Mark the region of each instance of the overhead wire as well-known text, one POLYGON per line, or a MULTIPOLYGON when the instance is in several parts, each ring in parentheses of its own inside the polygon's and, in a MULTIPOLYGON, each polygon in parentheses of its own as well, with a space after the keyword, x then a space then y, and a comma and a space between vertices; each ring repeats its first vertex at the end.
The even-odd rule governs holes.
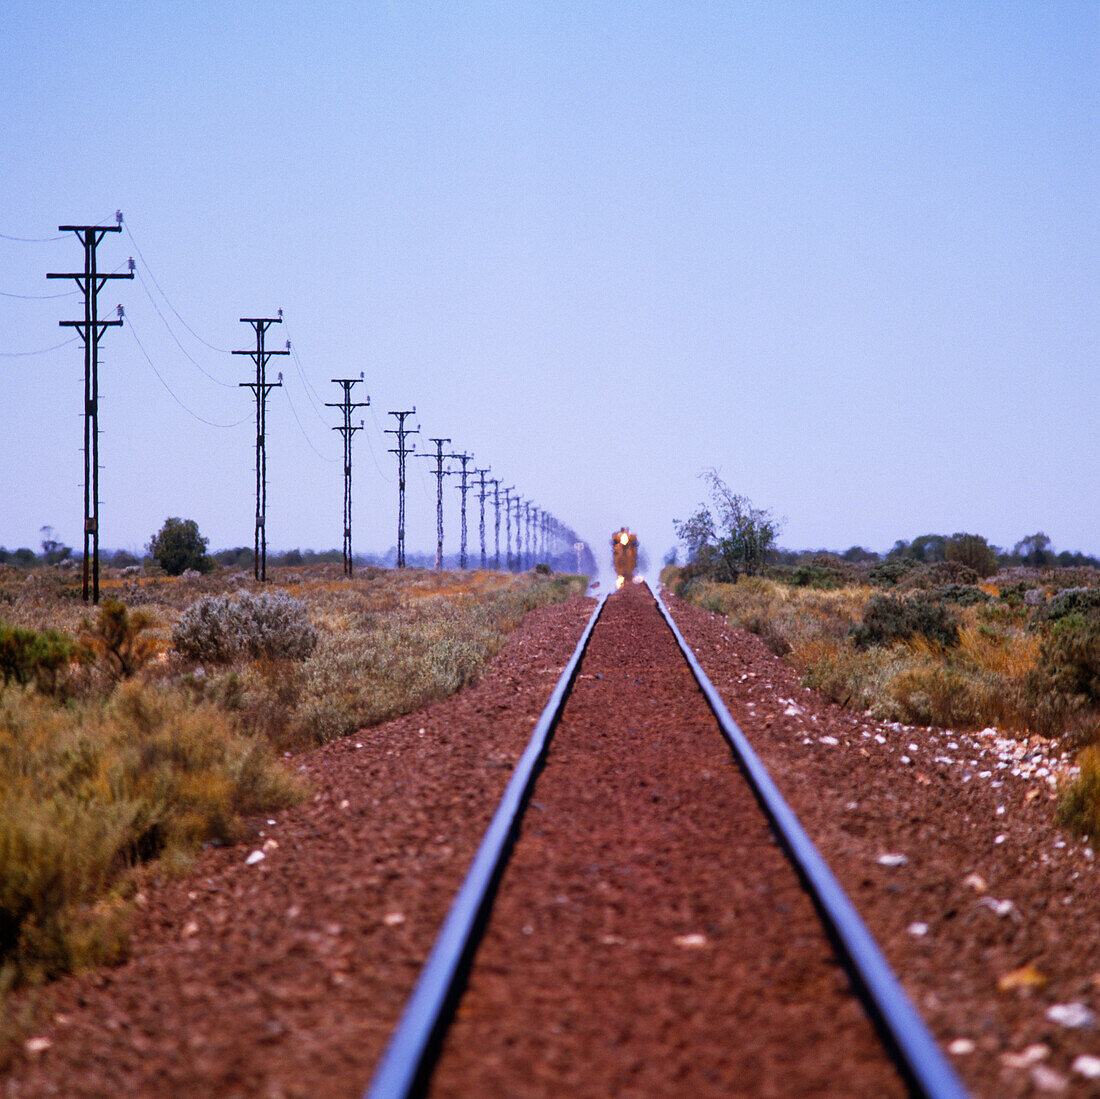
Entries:
POLYGON ((26 300, 47 300, 73 296, 81 291, 74 290, 53 294, 22 294, 0 290, 0 296, 17 299, 26 300))
MULTIPOLYGON (((328 427, 329 425, 320 409, 321 405, 319 395, 315 401, 311 393, 311 384, 306 375, 297 351, 296 343, 291 337, 287 341, 298 373, 303 383, 307 398, 318 418, 324 426, 328 427)), ((288 337, 291 335, 288 329, 288 337)))
POLYGON ((206 377, 217 385, 227 388, 236 388, 235 384, 224 382, 210 373, 195 360, 182 344, 161 311, 149 290, 141 273, 141 268, 137 268, 135 272, 142 287, 152 306, 179 349, 195 368, 206 377))
POLYGON ((291 398, 289 388, 284 385, 287 401, 295 421, 302 435, 305 439, 311 450, 321 459, 326 462, 334 464, 338 463, 341 459, 331 458, 321 453, 313 443, 306 431, 297 413, 292 399, 291 398))
POLYGON ((39 355, 54 351, 78 341, 82 338, 78 336, 74 336, 69 339, 53 346, 46 348, 33 351, 11 352, 0 352, 0 357, 22 357, 39 355))
POLYGON ((55 236, 43 238, 30 238, 0 233, 0 239, 3 239, 15 242, 32 243, 42 243, 51 242, 63 239, 66 234, 59 234, 55 236))
POLYGON ((220 428, 230 428, 238 426, 249 420, 251 416, 246 416, 239 420, 229 424, 212 421, 195 412, 173 391, 159 371, 139 338, 131 320, 126 326, 142 354, 158 379, 176 403, 195 419, 209 426, 220 428))
POLYGON ((176 308, 163 290, 146 260, 138 243, 132 233, 128 221, 124 221, 123 225, 128 236, 151 279, 166 303, 180 322, 194 338, 212 350, 226 354, 232 354, 231 349, 226 349, 213 344, 203 338, 190 326, 176 308))
MULTIPOLYGON (((383 480, 392 485, 395 481, 383 472, 376 455, 368 433, 364 431, 364 436, 367 442, 368 448, 372 461, 379 475, 383 480)), ((368 406, 371 417, 380 435, 384 438, 384 432, 379 423, 373 407, 373 405, 368 406)))

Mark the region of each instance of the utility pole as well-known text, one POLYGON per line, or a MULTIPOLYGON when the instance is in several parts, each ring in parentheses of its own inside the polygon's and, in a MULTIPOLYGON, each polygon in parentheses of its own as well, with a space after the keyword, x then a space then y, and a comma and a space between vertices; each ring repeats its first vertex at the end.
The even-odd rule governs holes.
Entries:
POLYGON ((476 469, 472 471, 474 475, 478 476, 480 513, 479 526, 480 548, 480 569, 485 570, 487 565, 485 533, 485 504, 487 496, 486 485, 487 487, 486 475, 491 471, 488 467, 484 469, 476 469))
POLYGON ((82 588, 83 601, 98 604, 99 598, 98 386, 98 351, 100 338, 107 327, 123 325, 123 309, 119 304, 117 320, 100 320, 98 314, 98 294, 109 279, 133 279, 133 260, 128 273, 100 273, 97 268, 97 247, 106 232, 121 232, 122 214, 116 211, 116 225, 107 227, 66 225, 59 226, 59 232, 73 231, 81 242, 85 253, 84 271, 75 273, 47 273, 47 279, 70 278, 76 281, 84 296, 84 319, 80 321, 60 321, 59 326, 76 328, 84 344, 84 456, 85 460, 84 503, 83 583, 82 588), (89 550, 91 554, 91 593, 89 589, 89 550))
POLYGON ((269 390, 282 386, 282 375, 280 371, 277 383, 267 383, 266 378, 266 364, 272 355, 289 355, 289 341, 286 349, 271 352, 265 348, 265 333, 272 324, 282 323, 282 310, 279 308, 276 318, 240 318, 240 322, 252 325, 256 335, 256 350, 234 350, 232 354, 247 355, 252 358, 256 368, 255 382, 238 383, 240 387, 251 388, 256 402, 256 509, 254 543, 254 578, 260 581, 266 581, 266 401, 269 390))
POLYGON ((467 494, 469 486, 467 481, 468 473, 467 467, 469 462, 475 456, 465 453, 453 453, 449 457, 462 463, 462 467, 460 472, 461 480, 459 488, 461 495, 461 513, 460 568, 464 570, 467 568, 467 527, 466 514, 467 494))
POLYGON ((364 376, 362 372, 358 379, 335 378, 330 380, 343 388, 343 402, 338 404, 326 402, 326 407, 341 408, 343 415, 343 423, 332 428, 342 433, 344 458, 343 565, 345 575, 351 578, 353 571, 352 534, 352 456, 351 443, 354 432, 363 429, 363 420, 356 426, 352 426, 351 417, 353 409, 370 406, 370 398, 368 394, 365 402, 351 402, 351 390, 354 385, 363 380, 364 376))
POLYGON ((511 542, 511 498, 510 494, 514 491, 514 486, 510 486, 502 490, 504 494, 505 498, 506 548, 506 568, 509 572, 513 571, 512 563, 511 542))
POLYGON ((530 501, 525 504, 525 521, 527 554, 528 562, 528 568, 533 567, 535 555, 532 520, 535 505, 530 501))
POLYGON ((398 513, 397 568, 405 568, 405 500, 406 478, 406 456, 415 451, 415 442, 409 447, 405 446, 405 436, 419 433, 419 426, 415 429, 406 428, 405 420, 416 413, 415 405, 411 410, 399 411, 390 411, 388 415, 393 415, 398 421, 398 429, 386 429, 384 433, 397 435, 397 448, 390 448, 389 452, 397 455, 399 476, 398 487, 399 506, 398 513))
POLYGON ((488 481, 494 486, 494 543, 495 547, 494 560, 494 569, 500 570, 500 490, 501 478, 493 478, 488 481))
MULTIPOLYGON (((437 479, 437 548, 435 566, 437 571, 442 570, 443 552, 443 497, 442 490, 443 478, 449 471, 443 468, 444 459, 451 456, 443 454, 443 444, 451 442, 450 438, 430 438, 430 441, 436 444, 436 468, 434 472, 437 479)), ((433 455, 421 453, 420 457, 431 459, 433 455)))

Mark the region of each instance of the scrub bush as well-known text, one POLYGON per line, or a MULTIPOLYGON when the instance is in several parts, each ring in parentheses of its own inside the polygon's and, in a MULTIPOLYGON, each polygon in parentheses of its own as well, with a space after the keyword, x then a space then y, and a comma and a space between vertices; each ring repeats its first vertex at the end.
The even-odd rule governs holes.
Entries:
POLYGON ((253 595, 245 590, 235 596, 211 596, 200 599, 180 615, 172 634, 172 645, 181 655, 201 663, 230 663, 241 657, 302 660, 308 658, 316 646, 319 635, 310 623, 305 603, 283 593, 253 595))
POLYGON ((1100 745, 1091 745, 1079 755, 1080 772, 1076 779, 1064 790, 1057 810, 1057 822, 1091 838, 1094 847, 1100 844, 1100 745))
POLYGON ((852 627, 851 635, 856 647, 863 648, 873 645, 888 645, 920 635, 935 645, 946 648, 955 645, 958 640, 958 620, 949 607, 921 592, 903 599, 889 595, 875 595, 867 603, 861 624, 852 627))
POLYGON ((297 781, 280 767, 265 741, 241 735, 232 716, 177 689, 155 687, 132 680, 117 689, 107 703, 89 702, 64 706, 25 692, 6 694, 0 706, 0 986, 36 976, 48 976, 107 959, 123 944, 110 896, 124 885, 128 868, 166 852, 188 853, 206 841, 227 842, 239 838, 242 815, 289 805, 303 796, 297 781))
POLYGON ((138 671, 160 651, 160 644, 157 638, 148 632, 154 624, 154 617, 145 611, 130 612, 124 603, 115 599, 107 599, 99 608, 95 622, 84 621, 85 633, 83 639, 90 651, 101 657, 114 678, 128 678, 138 671))
POLYGON ((86 652, 70 638, 54 630, 38 631, 26 629, 0 622, 0 669, 5 687, 13 680, 22 686, 33 682, 40 690, 51 691, 56 687, 58 672, 72 662, 86 659, 86 652))
POLYGON ((898 556, 884 559, 873 564, 869 567, 867 575, 870 583, 875 586, 885 588, 890 588, 896 585, 910 572, 920 567, 918 563, 911 558, 898 556))
POLYGON ((951 561, 940 561, 935 563, 921 565, 909 571, 897 584, 899 591, 930 590, 952 584, 969 585, 976 585, 979 579, 978 573, 967 565, 951 561))
POLYGON ((963 607, 988 603, 992 598, 989 594, 979 587, 973 585, 953 583, 932 590, 930 594, 933 599, 963 607))

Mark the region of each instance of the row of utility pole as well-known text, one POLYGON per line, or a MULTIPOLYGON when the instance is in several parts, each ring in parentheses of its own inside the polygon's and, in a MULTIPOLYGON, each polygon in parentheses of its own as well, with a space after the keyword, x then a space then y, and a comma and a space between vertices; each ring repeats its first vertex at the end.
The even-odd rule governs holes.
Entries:
MULTIPOLYGON (((502 498, 505 527, 505 567, 510 570, 532 567, 537 558, 552 557, 555 547, 567 547, 576 536, 547 512, 513 494, 515 486, 501 487, 502 479, 489 477, 490 468, 470 468, 472 453, 444 453, 449 438, 431 437, 436 452, 416 454, 414 437, 421 431, 405 422, 417 413, 413 409, 390 412, 398 426, 385 432, 395 436, 398 476, 397 568, 405 567, 405 526, 406 458, 411 454, 434 461, 437 486, 435 569, 443 568, 443 481, 448 475, 460 476, 461 511, 460 568, 468 568, 467 499, 470 489, 478 488, 480 565, 488 568, 485 511, 490 498, 494 509, 494 568, 501 568, 500 537, 502 498), (447 467, 449 461, 459 462, 461 469, 447 467), (515 523, 514 558, 512 530, 515 523)), ((99 494, 98 356, 100 340, 108 327, 123 325, 124 310, 119 304, 116 319, 100 319, 97 297, 109 280, 134 278, 134 260, 125 273, 100 273, 96 250, 106 234, 121 232, 123 216, 117 211, 114 226, 61 225, 59 232, 75 232, 84 250, 83 272, 48 273, 47 278, 75 279, 84 297, 84 319, 58 322, 63 326, 75 328, 84 345, 84 517, 83 600, 99 602, 99 494)), ((267 347, 267 334, 272 325, 283 323, 281 308, 274 317, 239 318, 254 329, 255 347, 231 352, 252 358, 255 376, 237 384, 252 391, 255 404, 255 476, 254 577, 261 581, 266 579, 266 498, 267 494, 266 413, 268 393, 284 384, 281 371, 274 382, 268 380, 267 366, 271 357, 290 355, 290 341, 280 350, 267 347)), ((343 567, 346 575, 352 575, 352 438, 365 425, 352 422, 355 410, 370 406, 370 398, 354 402, 352 389, 364 379, 362 372, 358 378, 332 378, 344 394, 341 403, 326 402, 326 406, 340 410, 343 421, 332 429, 342 434, 344 489, 343 520, 343 567)))
POLYGON ((468 540, 468 494, 478 488, 480 568, 488 568, 486 529, 486 503, 490 500, 489 485, 494 509, 494 543, 493 568, 501 568, 500 538, 502 494, 505 525, 505 567, 509 570, 531 568, 538 559, 552 557, 556 544, 568 549, 576 536, 533 502, 512 496, 516 486, 501 487, 501 479, 488 477, 491 468, 470 468, 475 455, 465 452, 445 453, 445 447, 453 441, 448 437, 429 437, 435 451, 416 453, 414 441, 406 442, 421 429, 407 427, 406 420, 416 413, 414 409, 388 412, 397 420, 397 427, 386 431, 396 437, 397 445, 389 450, 398 458, 398 497, 397 567, 405 567, 405 515, 406 459, 409 454, 434 462, 432 473, 436 480, 436 536, 435 569, 442 569, 444 558, 444 478, 452 474, 460 478, 458 489, 461 498, 459 568, 466 569, 469 565, 468 540), (460 462, 460 469, 448 468, 447 461, 460 462), (515 522, 515 553, 513 557, 513 517, 515 522))

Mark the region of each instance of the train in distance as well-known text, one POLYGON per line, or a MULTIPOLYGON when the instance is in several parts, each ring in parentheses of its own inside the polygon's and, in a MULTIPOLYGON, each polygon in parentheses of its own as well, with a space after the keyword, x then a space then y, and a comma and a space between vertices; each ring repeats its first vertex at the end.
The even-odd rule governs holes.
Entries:
POLYGON ((612 535, 613 562, 616 574, 616 588, 618 589, 635 580, 635 571, 637 567, 638 545, 638 539, 636 534, 632 533, 624 526, 612 535))

